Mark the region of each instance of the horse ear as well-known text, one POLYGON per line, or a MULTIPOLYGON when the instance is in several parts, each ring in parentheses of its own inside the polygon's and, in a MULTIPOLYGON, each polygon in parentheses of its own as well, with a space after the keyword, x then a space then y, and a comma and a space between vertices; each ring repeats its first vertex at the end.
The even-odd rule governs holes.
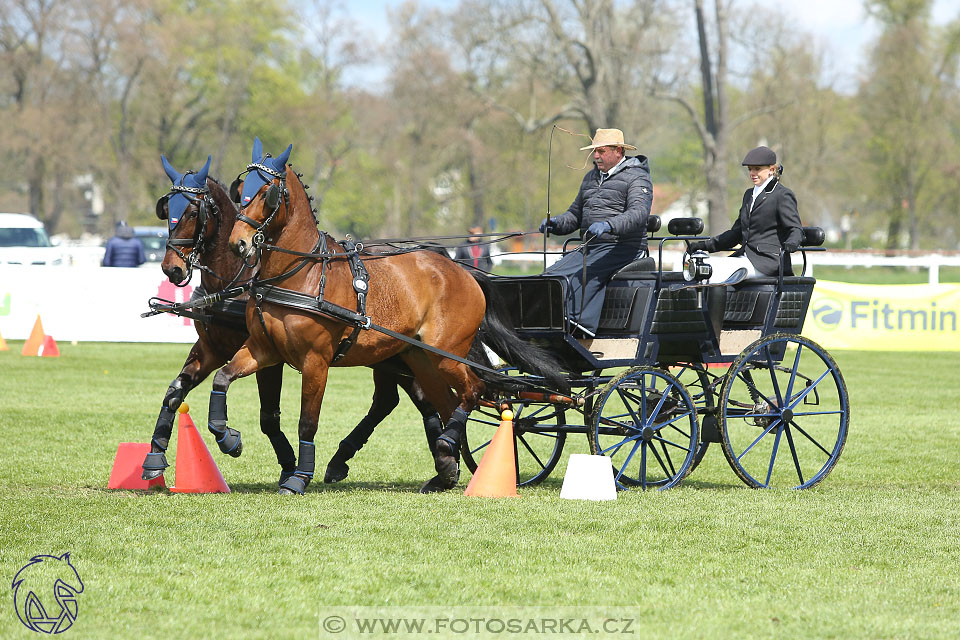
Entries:
POLYGON ((255 136, 252 152, 252 162, 256 163, 260 161, 263 157, 263 148, 262 143, 259 137, 255 136))
POLYGON ((281 170, 286 164, 287 160, 288 160, 292 150, 292 143, 287 148, 276 160, 276 169, 281 170))
POLYGON ((166 174, 170 179, 173 183, 177 183, 177 181, 181 178, 181 174, 176 171, 165 157, 165 156, 161 154, 161 161, 166 174))
POLYGON ((212 160, 212 156, 208 155, 208 158, 205 165, 203 167, 197 174, 196 179, 200 185, 203 185, 206 181, 212 160))

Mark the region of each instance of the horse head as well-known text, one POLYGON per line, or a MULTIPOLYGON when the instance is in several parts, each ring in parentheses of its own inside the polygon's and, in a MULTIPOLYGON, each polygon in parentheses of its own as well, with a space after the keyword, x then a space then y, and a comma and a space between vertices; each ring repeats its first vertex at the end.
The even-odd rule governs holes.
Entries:
POLYGON ((231 197, 240 207, 240 212, 237 216, 237 220, 244 223, 235 225, 230 237, 229 246, 237 254, 247 261, 255 255, 273 225, 283 226, 289 203, 289 195, 286 185, 287 170, 286 164, 292 150, 292 143, 276 158, 263 151, 261 140, 256 136, 253 144, 252 161, 247 167, 245 173, 236 179, 230 189, 231 197))
POLYGON ((162 270, 172 283, 179 284, 189 277, 191 270, 197 262, 207 240, 214 236, 219 219, 219 207, 212 197, 207 177, 212 159, 209 155, 205 165, 198 172, 188 171, 182 174, 176 171, 166 158, 161 154, 162 165, 172 184, 171 190, 158 200, 156 208, 157 217, 168 222, 168 238, 165 255, 161 265, 162 270))

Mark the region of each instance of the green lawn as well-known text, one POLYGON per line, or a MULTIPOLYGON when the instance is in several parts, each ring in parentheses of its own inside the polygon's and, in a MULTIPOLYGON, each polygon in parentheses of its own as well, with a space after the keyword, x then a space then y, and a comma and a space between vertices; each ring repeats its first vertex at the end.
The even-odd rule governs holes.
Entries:
MULTIPOLYGON (((11 351, 0 353, 0 568, 9 582, 32 555, 69 553, 85 584, 75 625, 65 633, 74 638, 319 638, 321 619, 354 606, 384 606, 413 614, 416 605, 434 605, 433 612, 470 610, 491 617, 508 605, 532 606, 539 616, 569 614, 572 606, 605 606, 634 621, 635 638, 956 638, 960 629, 960 454, 960 387, 953 378, 957 355, 834 352, 846 380, 852 404, 850 436, 837 468, 820 486, 805 492, 751 490, 739 483, 716 446, 681 487, 663 493, 622 492, 616 502, 594 503, 559 499, 565 461, 542 486, 521 491, 521 499, 466 499, 460 491, 424 496, 415 491, 433 472, 417 413, 406 399, 353 462, 349 479, 336 486, 313 483, 304 497, 275 496, 277 466, 267 440, 259 433, 254 380, 237 381, 229 397, 231 425, 244 432, 244 453, 238 460, 221 455, 205 429, 209 380, 189 398, 192 414, 233 492, 228 495, 176 495, 165 492, 112 491, 105 489, 118 442, 149 440, 164 390, 181 366, 186 345, 60 344, 61 358, 21 358, 20 342, 10 341, 11 351)), ((319 472, 341 438, 366 411, 372 388, 366 368, 331 373, 316 446, 319 472)), ((300 376, 287 369, 283 405, 285 430, 295 432, 300 376)), ((12 590, 0 619, 0 638, 34 637, 15 617, 12 590)), ((569 449, 586 449, 577 435, 569 449)))

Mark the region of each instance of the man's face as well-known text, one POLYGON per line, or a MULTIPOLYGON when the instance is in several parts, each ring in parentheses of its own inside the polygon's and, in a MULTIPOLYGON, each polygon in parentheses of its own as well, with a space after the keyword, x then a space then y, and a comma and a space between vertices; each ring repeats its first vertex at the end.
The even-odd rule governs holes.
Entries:
POLYGON ((616 146, 605 146, 594 149, 593 156, 595 163, 601 172, 607 172, 615 166, 623 156, 623 148, 616 146))

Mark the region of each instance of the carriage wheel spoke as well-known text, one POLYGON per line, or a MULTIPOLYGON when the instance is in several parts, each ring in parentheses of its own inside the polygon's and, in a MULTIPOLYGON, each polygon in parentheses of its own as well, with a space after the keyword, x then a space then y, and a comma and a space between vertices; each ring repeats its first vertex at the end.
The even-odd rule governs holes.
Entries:
POLYGON ((783 397, 779 387, 779 383, 777 378, 776 365, 773 360, 769 347, 765 348, 767 364, 767 368, 769 372, 773 389, 777 402, 776 406, 781 406, 783 403, 783 397))
POLYGON ((612 457, 618 453, 621 447, 630 442, 634 442, 640 439, 640 433, 626 437, 622 440, 608 448, 600 451, 601 455, 607 455, 612 457))
POLYGON ((804 344, 798 343, 794 361, 786 392, 786 398, 791 398, 797 374, 799 367, 801 354, 804 344))
POLYGON ((803 429, 798 425, 794 422, 792 422, 793 427, 809 440, 812 443, 829 457, 833 455, 825 449, 821 444, 803 429))
MULTIPOLYGON (((662 459, 655 446, 650 445, 649 448, 653 454, 666 477, 674 477, 666 467, 662 459)), ((646 475, 644 468, 644 475, 646 475)))
POLYGON ((780 420, 774 420, 764 431, 736 458, 738 462, 757 444, 776 427, 780 424, 780 420))
POLYGON ((641 482, 641 488, 646 491, 647 485, 646 475, 647 455, 647 447, 645 441, 641 441, 641 461, 639 477, 641 482))
POLYGON ((797 471, 799 480, 801 485, 804 483, 803 475, 799 461, 797 452, 791 430, 789 424, 786 427, 786 434, 788 443, 796 470, 797 471))
POLYGON ((686 447, 682 445, 676 443, 661 436, 654 436, 653 439, 661 443, 665 446, 670 445, 682 451, 689 452, 691 447, 686 447))
POLYGON ((808 386, 794 398, 790 399, 787 404, 791 409, 797 405, 811 392, 818 386, 830 372, 829 368, 815 381, 808 386))
POLYGON ((782 422, 777 431, 772 450, 770 461, 764 486, 769 486, 773 469, 777 455, 780 439, 784 429, 782 422))
POLYGON ((523 435, 518 435, 517 438, 522 444, 536 462, 539 465, 540 469, 545 469, 545 464, 541 460, 537 454, 533 449, 527 442, 523 435))

